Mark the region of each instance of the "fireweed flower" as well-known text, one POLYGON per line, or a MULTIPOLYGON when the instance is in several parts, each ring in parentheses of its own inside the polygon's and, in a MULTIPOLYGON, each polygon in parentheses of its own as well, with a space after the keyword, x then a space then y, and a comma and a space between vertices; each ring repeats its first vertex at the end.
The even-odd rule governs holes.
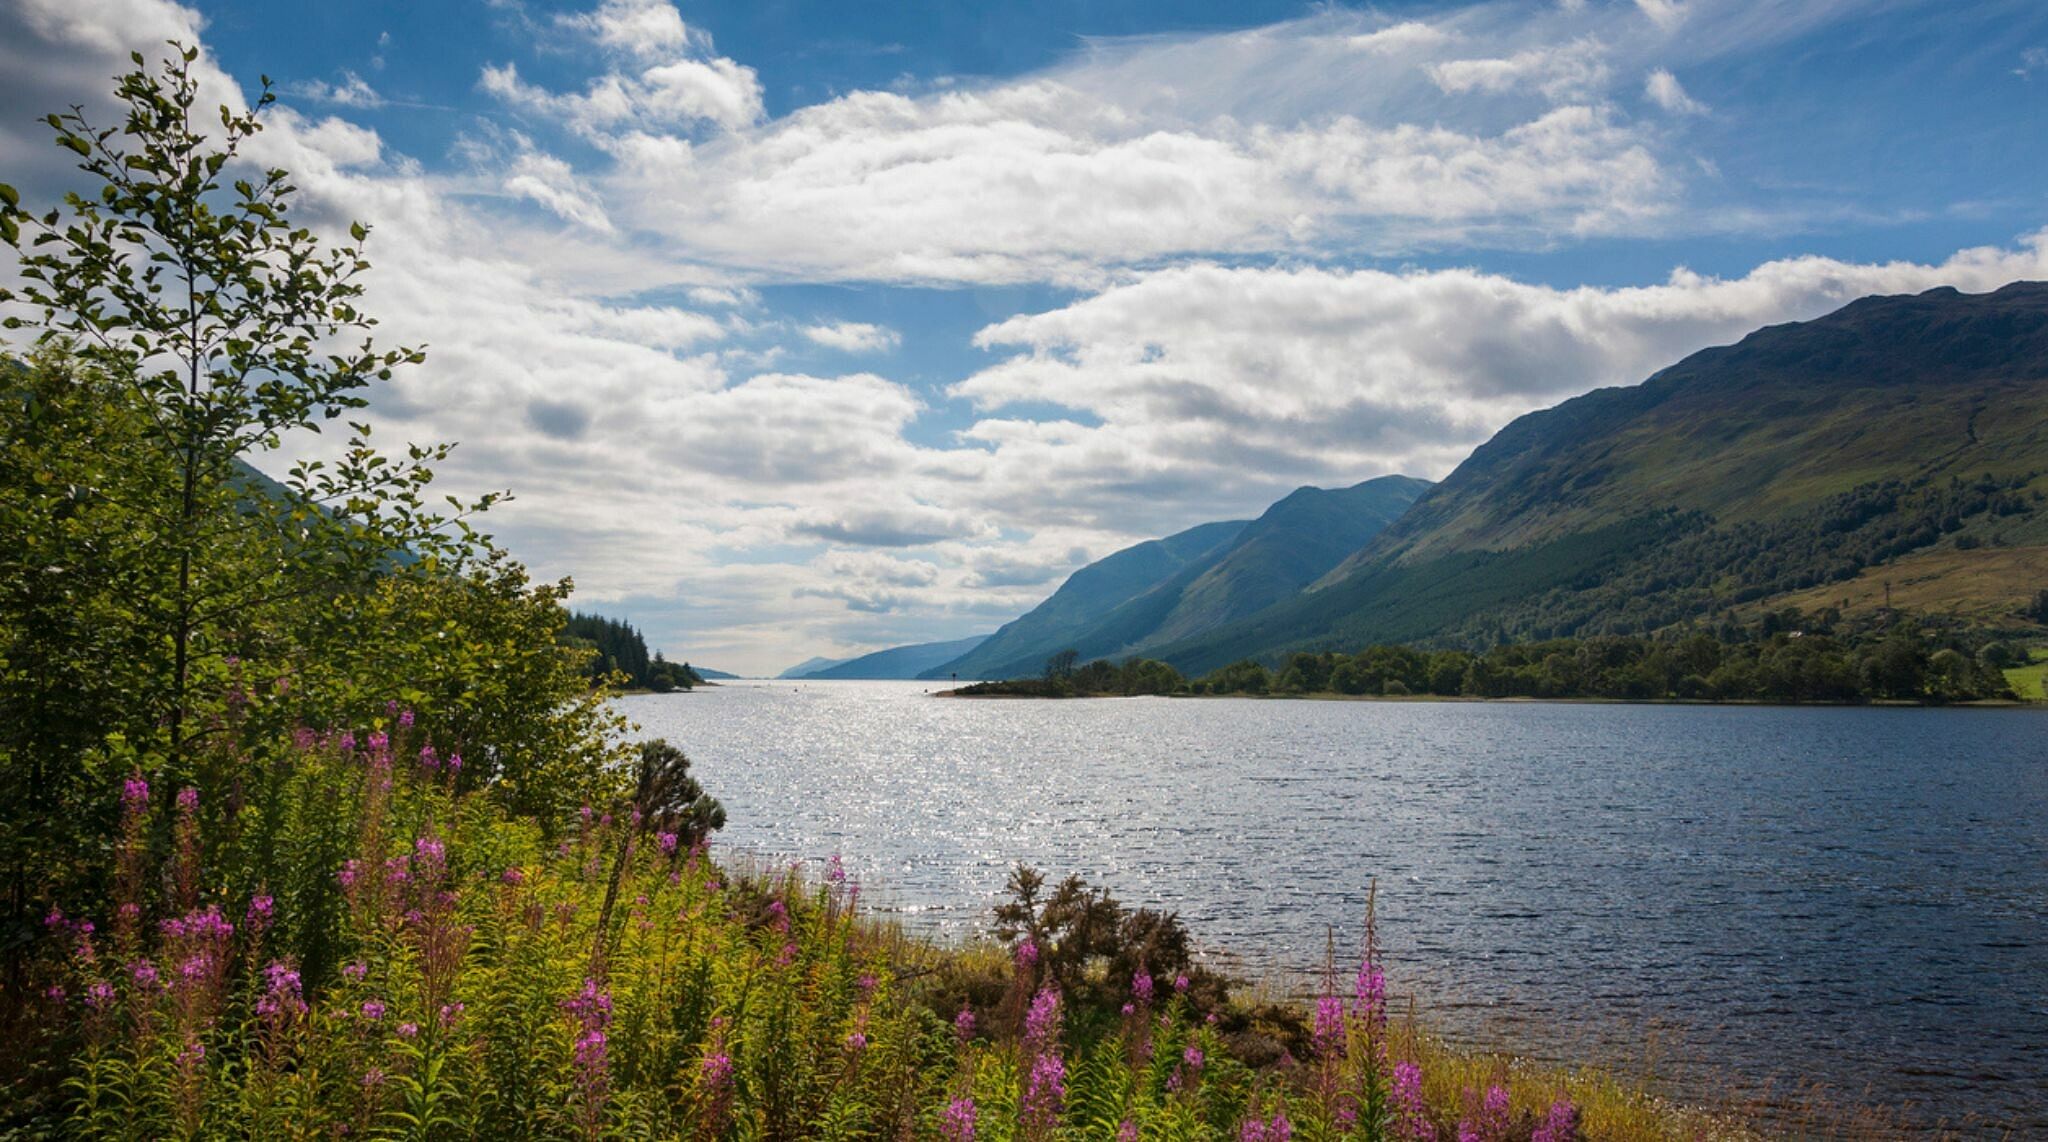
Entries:
POLYGON ((245 923, 254 933, 266 930, 271 924, 274 914, 274 900, 270 895, 259 894, 252 897, 245 915, 245 923))
POLYGON ((1430 1120, 1422 1086, 1423 1077, 1420 1067, 1412 1061, 1404 1061, 1396 1065, 1391 1096, 1394 1114, 1394 1137, 1405 1142, 1434 1142, 1435 1130, 1430 1120))
POLYGON ((1468 1088, 1465 1092, 1466 1116, 1460 1123, 1458 1129, 1458 1142, 1505 1142, 1509 1126, 1509 1093, 1504 1087, 1493 1085, 1481 1097, 1468 1088))
POLYGON ((1031 1065, 1023 1098, 1020 1104, 1020 1119, 1028 1129, 1041 1136, 1048 1134, 1056 1126, 1063 1108, 1066 1071, 1062 1056, 1056 1050, 1038 1056, 1031 1065))
POLYGON ((133 812, 140 812, 146 810, 150 791, 147 783, 138 771, 124 781, 122 795, 124 809, 133 812))
POLYGON ((1174 990, 1178 993, 1184 993, 1190 988, 1190 981, 1188 976, 1184 973, 1176 976, 1174 983, 1174 990))
POLYGON ((368 965, 359 961, 346 964, 342 970, 344 976, 352 982, 360 982, 365 978, 368 972, 368 965))
POLYGON ((1019 944, 1015 951, 1015 966, 1021 972, 1028 971, 1036 965, 1039 957, 1039 951, 1035 943, 1027 939, 1019 944))
POLYGON ((1579 1136, 1578 1110, 1568 1097, 1561 1095, 1552 1104, 1543 1121, 1537 1125, 1531 1136, 1531 1142, 1578 1142, 1579 1136))
POLYGON ((387 1007, 382 1001, 372 999, 364 1002, 361 1006, 361 1013, 364 1018, 370 1021, 380 1021, 387 1012, 387 1007))
POLYGON ((1141 969, 1133 975, 1132 990, 1136 1003, 1149 1005, 1152 1001, 1154 994, 1154 982, 1152 976, 1147 972, 1141 969))
POLYGON ((515 866, 505 869, 500 878, 501 882, 507 885, 516 886, 523 884, 524 878, 523 870, 515 866))
POLYGON ((963 1045, 973 1038, 976 1025, 976 1018, 971 1008, 963 1007, 957 1015, 954 1021, 954 1030, 957 1038, 963 1045))
POLYGON ((176 806, 181 812, 188 813, 196 812, 199 804, 199 795, 196 788, 188 786, 178 792, 176 799, 176 806))
POLYGON ((160 977, 156 968, 150 961, 140 960, 129 966, 131 977, 138 988, 145 991, 152 989, 158 984, 160 977))
POLYGON ((418 1024, 413 1022, 405 1022, 398 1025, 397 1032, 400 1037, 409 1040, 417 1037, 419 1030, 418 1024))
POLYGON ((1283 1111, 1275 1113, 1271 1120, 1262 1120, 1255 1115, 1242 1123, 1239 1136, 1241 1142, 1290 1142, 1292 1135, 1292 1124, 1283 1111))
POLYGON ((1056 1046, 1061 1024, 1060 995, 1053 986, 1047 985, 1038 992, 1027 1013, 1024 1030, 1024 1043, 1027 1053, 1038 1054, 1056 1046))
POLYGON ((657 834, 657 842, 659 847, 664 854, 672 856, 677 851, 679 840, 677 833, 663 831, 657 834))
POLYGON ((1344 1004, 1342 999, 1334 995, 1324 995, 1318 999, 1312 1038, 1313 1049, 1317 1058, 1324 1060, 1334 1060, 1342 1057, 1345 1049, 1344 1004))
POLYGON ((1126 1118, 1119 1125, 1116 1136, 1116 1142, 1138 1142, 1139 1136, 1139 1130, 1134 1120, 1126 1118))
POLYGON ((942 1116, 940 1124, 940 1133, 945 1142, 973 1142, 976 1130, 977 1106, 971 1098, 954 1098, 949 1104, 942 1116))

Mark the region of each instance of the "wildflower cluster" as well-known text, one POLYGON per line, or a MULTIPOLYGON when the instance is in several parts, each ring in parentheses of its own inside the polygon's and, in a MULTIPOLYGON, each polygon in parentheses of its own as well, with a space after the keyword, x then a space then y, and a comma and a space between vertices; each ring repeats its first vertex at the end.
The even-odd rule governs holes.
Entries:
POLYGON ((1578 1106, 1553 1091, 1512 1102, 1503 1087, 1467 1093, 1459 1075, 1425 1079, 1426 1059, 1406 1057, 1386 1024, 1384 976, 1372 941, 1350 998, 1325 993, 1314 1009, 1307 1059, 1253 1067, 1240 1060, 1241 1022, 1185 969, 1124 968, 1070 996, 1054 970, 1075 970, 1069 950, 1023 938, 1000 967, 1002 990, 961 999, 906 965, 902 938, 859 914, 857 887, 835 859, 815 884, 792 868, 750 872, 720 865, 628 805, 573 814, 562 837, 502 815, 483 792, 459 791, 448 775, 454 760, 407 743, 402 718, 376 733, 294 735, 290 762, 298 793, 227 807, 223 837, 274 833, 264 814, 319 803, 324 866, 256 866, 253 848, 208 844, 199 795, 183 790, 158 810, 141 775, 115 789, 123 822, 110 938, 90 919, 51 914, 68 956, 41 994, 67 1039, 64 1134, 77 1137, 457 1134, 570 1138, 888 1136, 1028 1139, 1182 1137, 1288 1142, 1297 1137, 1566 1142, 1582 1130, 1578 1106), (155 863, 140 842, 161 810, 172 842, 155 863))

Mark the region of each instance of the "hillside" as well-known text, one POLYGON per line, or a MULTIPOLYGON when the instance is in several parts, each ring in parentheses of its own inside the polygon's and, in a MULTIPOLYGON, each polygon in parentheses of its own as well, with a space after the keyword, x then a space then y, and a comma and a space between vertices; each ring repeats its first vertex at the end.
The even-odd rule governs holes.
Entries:
MULTIPOLYGON (((1205 525, 1160 542, 1168 553, 1196 550, 1208 534, 1225 537, 1117 603, 1086 617, 1053 623, 1041 616, 1077 583, 1094 583, 1096 571, 1150 546, 1140 545, 1077 572, 1047 603, 1001 631, 980 649, 924 677, 1003 678, 1036 675, 1048 657, 1065 649, 1075 649, 1083 659, 1121 658, 1201 633, 1292 597, 1396 520, 1431 485, 1410 477, 1386 476, 1343 489, 1299 488, 1248 524, 1205 525)), ((1151 568, 1168 571, 1168 561, 1151 552, 1151 568)), ((1140 575, 1122 579, 1126 588, 1139 584, 1140 575)), ((1108 591, 1089 596, 1098 602, 1108 598, 1108 591)))
POLYGON ((1121 605, 1152 590, 1191 564, 1222 550, 1245 529, 1246 520, 1202 524, 1159 540, 1147 541, 1119 551, 1074 572, 1051 597, 1021 617, 1003 626, 973 651, 924 673, 925 678, 945 678, 951 673, 967 679, 1008 677, 1013 666, 1021 673, 1036 673, 1047 657, 1068 646, 1093 623, 1121 605))
POLYGON ((970 652, 987 639, 986 634, 963 639, 889 648, 807 673, 786 676, 810 680, 884 680, 913 679, 925 672, 970 652))
POLYGON ((818 656, 806 660, 787 669, 774 677, 778 679, 792 679, 804 677, 816 671, 827 669, 846 663, 848 659, 834 659, 818 656))
POLYGON ((2022 282, 1982 296, 1941 289, 1915 296, 1862 299, 1818 320, 1759 329, 1735 345, 1701 351, 1634 387, 1599 390, 1514 421, 1417 502, 1409 513, 1302 593, 1261 612, 1162 648, 1160 655, 1186 671, 1293 648, 1405 641, 1481 646, 1504 639, 1651 631, 1671 624, 1790 601, 1855 606, 1897 561, 1918 560, 1911 603, 1923 613, 2018 623, 2011 600, 2027 596, 2048 552, 2048 514, 2041 509, 2048 445, 2048 286, 2022 282))

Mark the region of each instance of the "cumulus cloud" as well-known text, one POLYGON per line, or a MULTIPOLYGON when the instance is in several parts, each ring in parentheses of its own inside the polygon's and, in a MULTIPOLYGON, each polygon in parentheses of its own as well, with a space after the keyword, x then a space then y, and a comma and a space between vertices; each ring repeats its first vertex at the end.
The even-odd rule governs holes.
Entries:
POLYGON ((692 46, 692 35, 674 5, 663 0, 605 0, 596 10, 585 13, 560 14, 556 18, 557 26, 589 35, 604 47, 638 56, 659 56, 680 53, 692 46))
POLYGON ((893 348, 900 342, 900 335, 894 330, 880 325, 852 322, 838 322, 804 327, 803 334, 817 344, 849 353, 866 353, 882 351, 893 348))
POLYGON ((478 87, 514 109, 564 124, 590 140, 606 141, 610 133, 623 129, 641 130, 686 129, 706 123, 732 131, 757 121, 763 114, 761 87, 753 69, 724 58, 704 60, 679 59, 646 67, 635 74, 611 72, 592 80, 583 92, 555 93, 522 80, 515 63, 484 67, 478 87))

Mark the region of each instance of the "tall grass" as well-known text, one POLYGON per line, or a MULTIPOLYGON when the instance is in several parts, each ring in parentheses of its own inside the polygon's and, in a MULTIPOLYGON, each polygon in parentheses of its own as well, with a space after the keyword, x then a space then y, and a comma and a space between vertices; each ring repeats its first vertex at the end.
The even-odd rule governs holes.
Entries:
POLYGON ((109 916, 48 916, 65 955, 44 965, 37 1050, 59 1075, 27 1114, 61 1136, 84 1138, 523 1138, 1364 1139, 1556 1142, 1563 1139, 1701 1137, 1721 1130, 1594 1074, 1527 1070, 1452 1052, 1388 1012, 1377 950, 1294 1018, 1303 1032, 1277 1053, 1247 1049, 1251 1017, 1181 977, 1094 981, 1088 995, 1116 994, 1113 1006, 1062 994, 1032 943, 945 950, 864 918, 857 887, 836 868, 811 881, 789 867, 731 868, 620 811, 588 808, 553 835, 500 812, 485 794, 454 792, 461 759, 440 756, 397 719, 386 733, 300 737, 223 795, 153 790, 141 773, 110 793, 124 813, 109 916))

